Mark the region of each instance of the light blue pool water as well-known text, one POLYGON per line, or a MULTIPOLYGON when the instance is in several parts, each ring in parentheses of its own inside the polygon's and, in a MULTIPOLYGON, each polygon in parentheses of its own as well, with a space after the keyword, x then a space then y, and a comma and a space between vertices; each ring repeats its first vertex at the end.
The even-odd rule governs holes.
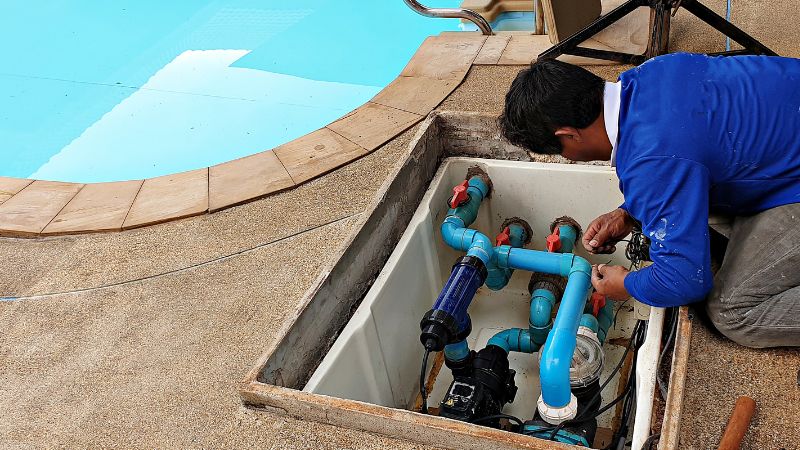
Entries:
MULTIPOLYGON (((400 0, 218 0, 214 1, 182 0, 33 0, 0 1, 0 175, 80 182, 138 179, 204 167, 272 148, 323 126, 367 101, 400 72, 425 37, 447 30, 459 30, 459 20, 425 18, 414 13, 400 0)), ((430 0, 432 6, 457 7, 459 0, 430 0)))

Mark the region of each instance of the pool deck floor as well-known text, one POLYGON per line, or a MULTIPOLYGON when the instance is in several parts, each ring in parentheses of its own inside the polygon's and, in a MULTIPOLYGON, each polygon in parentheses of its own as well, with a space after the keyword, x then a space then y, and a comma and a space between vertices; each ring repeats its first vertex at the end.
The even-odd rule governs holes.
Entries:
MULTIPOLYGON (((126 231, 29 239, 0 238, 0 254, 6 274, 0 280, 0 296, 17 297, 15 301, 0 301, 0 446, 8 447, 241 447, 278 449, 311 448, 405 449, 420 448, 413 443, 243 408, 237 391, 239 382, 272 341, 292 309, 345 240, 408 145, 417 125, 351 163, 292 189, 218 212, 126 231)), ((759 405, 754 428, 746 437, 745 448, 799 448, 800 390, 796 378, 800 357, 794 350, 756 351, 736 347, 698 325, 693 337, 685 399, 681 448, 703 449, 715 447, 736 394, 751 393, 759 405)), ((784 56, 800 56, 799 32, 791 19, 793 1, 734 1, 733 20, 784 56)), ((445 110, 498 112, 507 86, 522 66, 473 66, 460 86, 438 108, 445 110)), ((672 49, 714 51, 723 49, 722 38, 680 12, 673 23, 672 49)), ((593 67, 596 72, 611 80, 624 67, 593 67)), ((724 0, 703 2, 721 12, 724 0)))

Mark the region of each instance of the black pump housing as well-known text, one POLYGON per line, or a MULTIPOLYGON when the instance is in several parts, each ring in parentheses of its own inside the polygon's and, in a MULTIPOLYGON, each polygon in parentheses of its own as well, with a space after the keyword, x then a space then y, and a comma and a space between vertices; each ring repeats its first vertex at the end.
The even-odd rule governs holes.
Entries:
MULTIPOLYGON (((441 403, 439 415, 445 417, 466 422, 474 422, 484 417, 500 414, 506 403, 512 402, 516 394, 517 388, 514 382, 515 371, 509 368, 508 355, 504 350, 496 346, 490 345, 470 357, 471 369, 464 364, 447 363, 454 375, 454 379, 441 403)), ((499 427, 499 420, 495 419, 480 423, 490 426, 499 427)))

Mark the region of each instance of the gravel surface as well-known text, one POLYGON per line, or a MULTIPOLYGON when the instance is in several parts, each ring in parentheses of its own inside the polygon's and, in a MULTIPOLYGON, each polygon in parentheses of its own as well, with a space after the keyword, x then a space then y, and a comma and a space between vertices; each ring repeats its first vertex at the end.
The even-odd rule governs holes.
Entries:
POLYGON ((738 396, 747 395, 756 400, 756 415, 743 443, 742 449, 800 449, 800 428, 797 417, 800 412, 800 387, 798 383, 798 370, 800 366, 800 352, 796 349, 749 349, 738 345, 720 335, 702 321, 695 319, 693 325, 687 380, 684 392, 684 404, 681 434, 681 448, 692 449, 717 448, 731 411, 738 396))

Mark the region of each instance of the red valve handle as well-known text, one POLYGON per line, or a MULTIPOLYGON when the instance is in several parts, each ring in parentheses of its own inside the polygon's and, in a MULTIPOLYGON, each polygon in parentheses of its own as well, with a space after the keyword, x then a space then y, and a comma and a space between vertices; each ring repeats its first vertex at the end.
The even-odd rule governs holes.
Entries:
POLYGON ((467 189, 469 185, 467 179, 460 184, 454 187, 453 188, 453 195, 448 205, 452 208, 456 208, 464 203, 469 200, 469 196, 467 193, 467 189))
POLYGON ((560 234, 559 227, 555 227, 553 233, 547 236, 546 240, 546 244, 548 252, 557 252, 561 247, 560 234))
POLYGON ((594 292, 591 297, 592 306, 593 310, 593 316, 598 317, 600 311, 606 304, 606 297, 598 292, 594 292))
POLYGON ((509 227, 505 227, 503 231, 499 234, 496 237, 495 244, 496 246, 505 245, 510 245, 510 229, 509 227))

